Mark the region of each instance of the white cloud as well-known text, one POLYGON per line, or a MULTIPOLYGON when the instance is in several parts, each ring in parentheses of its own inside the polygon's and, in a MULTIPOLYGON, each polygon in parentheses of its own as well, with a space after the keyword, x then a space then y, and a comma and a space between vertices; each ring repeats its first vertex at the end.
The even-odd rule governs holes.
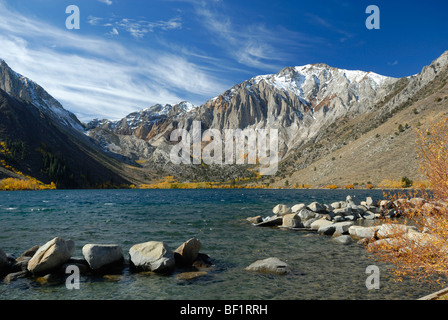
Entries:
POLYGON ((97 0, 100 2, 104 3, 108 5, 112 5, 112 1, 110 0, 97 0))
MULTIPOLYGON (((123 45, 109 38, 100 38, 83 36, 76 32, 56 27, 41 21, 25 17, 19 13, 10 10, 0 1, 0 56, 16 71, 40 84, 69 110, 78 115, 81 120, 88 120, 94 117, 118 119, 136 110, 150 106, 156 103, 177 103, 183 100, 189 100, 196 105, 202 103, 207 99, 227 89, 217 77, 182 56, 153 49, 145 49, 123 45)), ((112 32, 119 32, 118 28, 113 27, 112 32)))
POLYGON ((276 71, 284 67, 284 62, 290 58, 290 53, 301 49, 312 47, 321 42, 322 39, 312 38, 307 35, 291 31, 281 27, 277 27, 273 29, 268 29, 262 24, 236 25, 220 10, 213 9, 208 2, 200 2, 192 1, 199 21, 204 25, 205 29, 213 33, 215 39, 214 44, 221 47, 234 59, 239 63, 246 66, 265 70, 276 71))
POLYGON ((127 32, 136 39, 140 39, 144 37, 147 33, 151 32, 155 32, 157 30, 161 30, 165 31, 170 30, 181 29, 182 25, 181 18, 177 17, 171 19, 167 21, 152 21, 140 20, 125 18, 121 18, 121 19, 114 17, 107 19, 97 17, 89 16, 88 19, 88 23, 93 26, 112 27, 112 32, 117 35, 119 30, 122 30, 127 32))

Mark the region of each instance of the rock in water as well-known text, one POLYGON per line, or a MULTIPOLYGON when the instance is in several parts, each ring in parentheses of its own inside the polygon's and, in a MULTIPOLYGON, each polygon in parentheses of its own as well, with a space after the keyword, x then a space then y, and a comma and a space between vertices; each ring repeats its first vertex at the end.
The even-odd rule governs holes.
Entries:
POLYGON ((7 256, 1 248, 0 250, 0 275, 5 273, 8 271, 10 264, 7 258, 7 256))
POLYGON ((92 270, 97 270, 108 265, 119 262, 124 260, 122 248, 117 245, 110 245, 90 244, 86 244, 82 249, 83 256, 89 265, 92 270))
POLYGON ((299 215, 296 213, 291 213, 293 214, 288 214, 283 216, 282 223, 282 227, 289 228, 303 228, 303 224, 301 223, 301 219, 299 215))
POLYGON ((198 256, 200 249, 202 245, 200 241, 197 239, 194 238, 190 239, 185 242, 174 251, 174 255, 175 259, 177 265, 184 266, 191 266, 198 256))
POLYGON ((325 206, 321 204, 318 202, 314 202, 310 204, 309 203, 308 208, 312 211, 318 213, 325 212, 327 211, 325 206))
POLYGON ((281 275, 289 273, 291 271, 290 268, 287 263, 286 263, 275 257, 271 257, 263 260, 259 260, 246 267, 245 270, 250 271, 262 272, 269 273, 281 274, 281 275))
POLYGON ((279 204, 273 208, 273 213, 278 216, 281 216, 292 213, 291 212, 291 208, 283 204, 279 204))
POLYGON ((28 270, 34 274, 45 274, 50 272, 56 268, 62 265, 68 261, 73 253, 75 248, 75 243, 71 240, 65 240, 61 238, 57 237, 42 246, 37 251, 33 256, 28 263, 28 270))
POLYGON ((137 244, 131 247, 129 251, 130 257, 130 261, 134 267, 138 270, 145 271, 151 271, 159 273, 170 273, 174 270, 175 264, 174 252, 164 242, 154 241, 137 244))

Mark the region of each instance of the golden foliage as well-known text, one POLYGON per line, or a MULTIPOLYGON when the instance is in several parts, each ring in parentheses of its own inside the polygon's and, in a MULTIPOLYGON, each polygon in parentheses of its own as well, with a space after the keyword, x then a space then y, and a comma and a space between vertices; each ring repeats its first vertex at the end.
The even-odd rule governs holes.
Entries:
POLYGON ((323 188, 326 189, 337 189, 340 187, 334 184, 331 185, 328 185, 323 188))
POLYGON ((0 180, 0 190, 5 191, 12 191, 35 190, 56 190, 56 185, 52 182, 51 184, 47 185, 35 179, 26 179, 26 180, 11 178, 0 180))
POLYGON ((379 187, 381 188, 388 189, 398 189, 402 188, 402 184, 401 180, 385 179, 379 183, 379 187))
POLYGON ((386 239, 374 239, 366 247, 378 260, 395 265, 392 271, 398 280, 408 277, 417 280, 426 280, 431 283, 442 284, 441 280, 445 281, 448 274, 448 145, 448 123, 446 118, 430 125, 428 129, 418 130, 418 137, 416 143, 416 150, 420 164, 421 172, 428 178, 427 182, 417 181, 414 185, 414 189, 402 194, 398 193, 387 198, 394 201, 397 210, 401 212, 403 220, 390 222, 398 228, 398 223, 413 226, 417 231, 402 232, 386 239))

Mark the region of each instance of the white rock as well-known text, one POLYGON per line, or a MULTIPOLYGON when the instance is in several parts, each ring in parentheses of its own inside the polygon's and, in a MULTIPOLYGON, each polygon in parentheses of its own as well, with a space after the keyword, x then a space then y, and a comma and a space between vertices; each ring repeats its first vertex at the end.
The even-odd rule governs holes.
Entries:
POLYGON ((320 219, 318 220, 317 220, 312 223, 311 222, 310 228, 313 230, 319 230, 319 228, 326 225, 330 225, 334 223, 333 222, 325 219, 320 219))
POLYGON ((82 249, 83 256, 89 265, 91 269, 96 270, 113 263, 119 262, 124 260, 122 248, 118 245, 113 244, 109 245, 95 244, 86 244, 82 249))
POLYGON ((335 231, 335 227, 333 223, 329 223, 331 224, 325 224, 320 226, 318 230, 318 233, 321 235, 325 235, 332 236, 335 231))
POLYGON ((404 225, 402 224, 384 224, 378 227, 377 234, 378 239, 387 238, 397 235, 409 232, 411 230, 417 231, 416 227, 404 225))
POLYGON ((291 213, 291 208, 283 204, 279 204, 273 208, 273 213, 278 216, 282 216, 291 213))
POLYGON ((316 213, 313 211, 309 210, 305 208, 301 210, 300 211, 298 214, 302 221, 305 221, 316 217, 316 213))
POLYGON ((340 209, 341 207, 341 203, 339 202, 335 202, 331 203, 330 207, 333 209, 340 209))
POLYGON ((296 213, 291 213, 293 214, 288 214, 283 216, 282 225, 282 227, 287 228, 301 228, 304 226, 302 225, 300 216, 296 213))
POLYGON ((56 237, 39 248, 30 260, 27 267, 29 271, 35 274, 44 274, 49 272, 62 265, 70 259, 73 253, 75 248, 75 243, 71 240, 65 240, 61 238, 56 237))
POLYGON ((354 241, 353 240, 350 235, 339 235, 341 236, 334 237, 333 240, 337 242, 345 245, 350 244, 354 241))
POLYGON ((284 262, 277 258, 273 257, 262 260, 260 260, 256 261, 244 269, 246 270, 251 271, 280 274, 286 274, 290 272, 290 268, 287 263, 284 262))
POLYGON ((190 239, 185 242, 174 251, 175 261, 176 259, 176 264, 183 265, 192 265, 198 256, 199 252, 201 248, 202 244, 199 239, 193 238, 191 239, 190 239))
POLYGON ((312 202, 312 203, 308 205, 308 208, 313 211, 316 212, 324 212, 326 211, 326 207, 318 202, 312 202))
POLYGON ((131 247, 129 251, 130 257, 130 261, 138 270, 147 271, 152 271, 162 273, 168 273, 172 272, 175 266, 175 262, 174 253, 164 242, 154 241, 150 241, 143 243, 137 244, 131 247))
POLYGON ((333 236, 338 236, 348 234, 348 231, 350 227, 354 224, 354 222, 348 221, 346 222, 342 222, 334 223, 335 229, 333 236))
POLYGON ((372 198, 373 197, 367 197, 365 203, 366 201, 366 205, 369 206, 374 206, 374 202, 372 198))
POLYGON ((366 238, 371 239, 375 238, 376 232, 379 227, 380 226, 366 227, 354 225, 349 227, 348 231, 350 235, 351 236, 355 239, 361 239, 366 238))
POLYGON ((306 208, 306 204, 300 203, 302 204, 297 204, 292 207, 291 210, 292 213, 297 213, 303 209, 306 208))

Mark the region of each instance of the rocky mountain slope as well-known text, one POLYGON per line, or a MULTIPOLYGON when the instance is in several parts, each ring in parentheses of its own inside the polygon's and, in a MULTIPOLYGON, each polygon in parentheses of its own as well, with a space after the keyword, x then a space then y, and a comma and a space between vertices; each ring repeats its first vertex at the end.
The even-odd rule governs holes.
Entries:
MULTIPOLYGON (((370 72, 337 69, 324 64, 317 64, 285 68, 276 74, 257 76, 235 86, 218 96, 197 107, 187 102, 182 102, 176 105, 157 105, 132 113, 120 120, 95 119, 84 125, 73 114, 66 110, 40 86, 10 69, 4 61, 0 61, 0 140, 16 147, 15 164, 20 170, 45 181, 51 181, 59 174, 65 178, 58 182, 65 187, 80 187, 111 183, 115 184, 148 183, 159 177, 174 176, 180 181, 215 181, 222 182, 237 178, 249 178, 247 183, 254 184, 323 186, 330 184, 378 184, 385 179, 399 179, 404 176, 421 180, 414 150, 415 128, 424 126, 430 121, 446 114, 448 110, 448 52, 446 52, 418 74, 400 79, 386 77, 370 72), (278 129, 280 162, 276 175, 257 177, 254 173, 255 165, 174 165, 169 156, 174 143, 169 140, 174 129, 192 130, 194 121, 200 121, 202 131, 212 128, 222 132, 227 129, 278 129)), ((14 172, 1 168, 0 176, 14 176, 14 172)))
POLYGON ((85 135, 84 128, 80 121, 70 112, 65 109, 41 87, 29 79, 16 73, 8 67, 4 61, 0 61, 0 131, 1 153, 0 178, 10 177, 22 179, 27 175, 46 183, 54 182, 60 188, 78 188, 129 185, 130 183, 123 173, 123 163, 104 153, 102 149, 96 146, 96 143, 85 135))
MULTIPOLYGON (((94 121, 88 124, 88 134, 102 144, 104 148, 139 161, 143 169, 150 168, 187 180, 201 179, 201 170, 192 174, 193 166, 183 166, 181 171, 170 163, 169 152, 172 145, 168 138, 174 129, 181 128, 191 131, 193 121, 200 121, 203 129, 215 128, 222 131, 229 128, 253 129, 272 128, 279 130, 280 167, 275 177, 265 177, 259 181, 282 185, 289 179, 288 184, 303 184, 322 185, 331 183, 376 182, 389 177, 418 176, 413 145, 414 138, 406 126, 406 133, 399 136, 394 135, 400 121, 403 125, 425 121, 419 111, 409 114, 409 110, 432 110, 430 113, 446 107, 446 99, 439 105, 429 101, 422 107, 421 100, 433 95, 444 96, 443 87, 446 81, 448 53, 444 54, 416 75, 400 79, 386 77, 370 72, 337 69, 324 64, 317 64, 285 68, 276 74, 258 76, 237 85, 199 107, 186 110, 178 106, 156 106, 130 115, 119 121, 94 121), (372 133, 383 147, 373 148, 370 141, 367 153, 358 143, 372 133), (375 169, 375 174, 354 170, 353 167, 375 169), (354 154, 345 158, 338 154, 343 148, 354 154), (405 110, 408 115, 399 119, 392 118, 405 110), (396 160, 398 155, 405 156, 407 161, 396 160), (344 171, 349 167, 353 169, 351 175, 344 171), (322 165, 316 166, 317 161, 323 161, 322 165), (362 153, 364 158, 354 157, 362 153), (380 163, 374 159, 383 159, 380 163), (375 163, 374 168, 368 166, 375 163)), ((235 169, 236 166, 208 166, 210 171, 204 179, 216 178, 223 179, 231 178, 233 174, 250 176, 249 167, 235 169)))

